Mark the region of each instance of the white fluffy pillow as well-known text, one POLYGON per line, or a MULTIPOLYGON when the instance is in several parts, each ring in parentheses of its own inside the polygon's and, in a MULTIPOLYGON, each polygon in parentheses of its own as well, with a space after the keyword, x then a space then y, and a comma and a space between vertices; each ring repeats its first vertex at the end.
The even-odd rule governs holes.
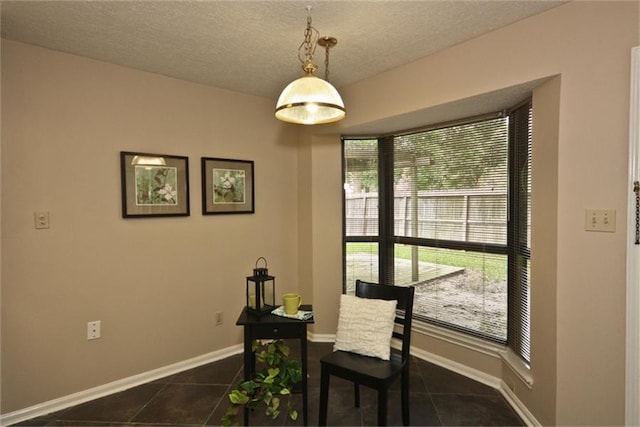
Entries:
POLYGON ((390 357, 390 343, 393 330, 397 304, 397 300, 388 300, 361 298, 355 296, 342 294, 341 296, 338 325, 334 351, 341 350, 379 358, 388 361, 390 357))

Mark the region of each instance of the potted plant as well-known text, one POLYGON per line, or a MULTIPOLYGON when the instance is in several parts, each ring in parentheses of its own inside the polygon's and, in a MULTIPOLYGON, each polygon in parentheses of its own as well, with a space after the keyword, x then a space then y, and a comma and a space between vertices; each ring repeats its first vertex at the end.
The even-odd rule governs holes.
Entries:
MULTIPOLYGON (((302 369, 299 360, 289 360, 290 349, 283 340, 265 341, 253 341, 252 350, 255 354, 257 363, 254 377, 249 380, 242 381, 228 394, 230 405, 221 420, 223 426, 231 426, 244 408, 255 409, 263 405, 265 406, 265 414, 273 420, 280 415, 280 396, 290 396, 293 386, 302 380, 302 369)), ((289 400, 287 404, 288 415, 293 420, 297 419, 298 414, 289 400)))

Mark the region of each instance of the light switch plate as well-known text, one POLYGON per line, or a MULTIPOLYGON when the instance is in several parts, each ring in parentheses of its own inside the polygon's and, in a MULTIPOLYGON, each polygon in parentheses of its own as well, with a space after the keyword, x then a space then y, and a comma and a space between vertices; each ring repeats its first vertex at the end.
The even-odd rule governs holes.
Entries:
POLYGON ((616 216, 616 211, 611 209, 599 210, 587 209, 585 212, 585 230, 588 231, 611 232, 615 232, 616 216))

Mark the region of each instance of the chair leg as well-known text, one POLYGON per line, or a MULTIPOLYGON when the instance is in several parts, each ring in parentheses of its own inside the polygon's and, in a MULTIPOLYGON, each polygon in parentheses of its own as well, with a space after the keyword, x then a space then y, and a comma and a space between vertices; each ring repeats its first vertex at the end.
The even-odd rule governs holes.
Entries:
POLYGON ((387 426, 387 413, 388 395, 388 391, 385 387, 378 390, 378 426, 387 426))
POLYGON ((328 370, 322 365, 321 372, 320 400, 319 411, 319 417, 318 426, 326 426, 327 424, 328 395, 329 385, 330 376, 328 370))
POLYGON ((360 406, 360 390, 359 383, 355 382, 354 383, 354 406, 357 408, 361 407, 360 406))
POLYGON ((401 379, 401 395, 402 417, 402 421, 404 426, 410 426, 410 414, 409 391, 409 376, 408 372, 402 372, 401 379))

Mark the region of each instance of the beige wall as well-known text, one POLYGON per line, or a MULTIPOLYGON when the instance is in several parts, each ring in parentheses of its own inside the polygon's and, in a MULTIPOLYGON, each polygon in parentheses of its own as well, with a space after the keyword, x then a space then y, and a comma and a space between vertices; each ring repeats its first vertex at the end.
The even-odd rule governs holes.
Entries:
POLYGON ((225 91, 2 40, 2 336, 2 410, 3 414, 240 343, 242 330, 234 325, 244 301, 245 276, 250 275, 257 257, 266 256, 279 293, 298 289, 296 129, 273 120, 273 101, 225 91), (124 150, 189 156, 192 216, 176 218, 126 219, 121 218, 119 153, 124 150), (256 214, 202 216, 200 156, 255 160, 256 214), (33 211, 50 211, 51 229, 38 231, 34 228, 33 211), (86 341, 86 322, 102 320, 102 339, 86 341), (223 311, 225 324, 216 327, 214 312, 223 311))
MULTIPOLYGON (((340 126, 343 133, 373 125, 422 110, 427 123, 432 110, 441 105, 547 77, 557 76, 534 91, 534 115, 534 187, 532 291, 532 362, 533 390, 529 390, 521 383, 516 384, 516 394, 540 423, 563 425, 624 425, 625 377, 625 253, 630 49, 640 43, 638 2, 573 2, 341 90, 349 113, 340 126), (584 211, 588 208, 617 210, 617 228, 615 234, 584 232, 584 211)), ((491 374, 507 372, 498 362, 469 356, 469 351, 416 334, 414 343, 421 348, 491 374)), ((334 251, 334 237, 313 235, 319 244, 313 245, 314 270, 329 273, 315 285, 338 293, 340 261, 320 254, 334 251)), ((324 146, 311 148, 311 185, 314 192, 340 191, 340 182, 315 172, 327 159, 336 158, 324 146)), ((312 208, 313 230, 333 229, 342 212, 339 203, 331 209, 321 203, 312 208)), ((317 323, 316 332, 325 334, 335 329, 336 315, 317 323)), ((326 306, 317 304, 317 310, 327 314, 334 308, 335 300, 327 297, 326 306)), ((340 151, 337 135, 332 150, 340 151)))
MULTIPOLYGON (((427 122, 431 111, 441 105, 546 77, 553 78, 534 91, 535 115, 534 172, 532 360, 533 390, 517 383, 515 392, 539 421, 547 425, 624 424, 625 236, 630 47, 640 44, 638 2, 573 2, 341 90, 348 108, 348 118, 337 125, 305 128, 279 124, 272 117, 272 100, 241 95, 6 41, 2 43, 2 413, 15 410, 239 343, 240 331, 233 324, 242 304, 244 281, 258 255, 266 255, 280 291, 298 289, 316 310, 315 335, 334 334, 342 279, 340 133, 422 110, 427 122), (190 156, 191 217, 127 220, 120 218, 119 150, 138 150, 190 156), (205 217, 200 214, 200 155, 256 160, 256 215, 205 217), (608 208, 617 210, 616 233, 586 233, 583 229, 585 208, 608 208), (87 320, 103 321, 103 339, 88 342, 84 334, 87 320), (51 230, 33 230, 33 211, 51 212, 51 230), (214 312, 225 311, 225 325, 214 327, 214 312)), ((496 376, 506 372, 499 361, 475 357, 468 351, 416 333, 414 343, 423 349, 496 376)))

